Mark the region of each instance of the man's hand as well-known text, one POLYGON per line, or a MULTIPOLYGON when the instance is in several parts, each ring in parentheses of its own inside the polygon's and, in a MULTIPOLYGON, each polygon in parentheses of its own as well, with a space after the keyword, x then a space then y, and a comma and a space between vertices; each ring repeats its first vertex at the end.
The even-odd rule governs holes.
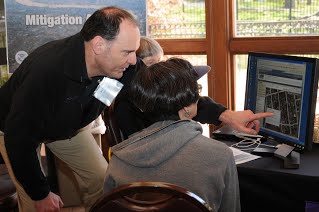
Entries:
POLYGON ((270 112, 258 113, 254 114, 251 110, 238 111, 234 111, 226 110, 220 115, 219 120, 226 124, 230 126, 237 131, 249 134, 258 134, 260 127, 260 123, 258 119, 269 117, 273 115, 274 114, 270 112))
POLYGON ((35 207, 37 211, 38 212, 60 212, 62 207, 63 207, 63 203, 60 197, 57 195, 51 192, 50 192, 47 197, 41 200, 37 201, 35 201, 35 207))

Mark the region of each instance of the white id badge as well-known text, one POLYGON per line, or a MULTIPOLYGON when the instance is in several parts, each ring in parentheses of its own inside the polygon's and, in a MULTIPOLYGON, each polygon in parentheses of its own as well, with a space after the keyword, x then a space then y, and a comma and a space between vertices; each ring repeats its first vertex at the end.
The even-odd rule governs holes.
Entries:
POLYGON ((106 77, 105 76, 101 82, 100 82, 98 86, 94 92, 93 96, 103 103, 108 106, 110 106, 113 101, 123 87, 123 84, 118 81, 117 80, 106 77))

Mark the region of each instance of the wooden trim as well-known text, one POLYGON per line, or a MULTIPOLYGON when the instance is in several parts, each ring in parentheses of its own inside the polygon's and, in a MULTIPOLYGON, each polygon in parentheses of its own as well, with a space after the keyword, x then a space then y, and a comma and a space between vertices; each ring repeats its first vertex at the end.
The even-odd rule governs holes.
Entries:
POLYGON ((166 55, 178 55, 182 54, 187 55, 206 54, 208 48, 207 41, 206 39, 157 39, 157 40, 162 47, 166 55))
MULTIPOLYGON (((229 69, 230 75, 230 89, 231 93, 229 98, 231 99, 231 104, 230 108, 235 109, 235 105, 236 87, 236 63, 234 53, 233 55, 229 49, 230 55, 230 71, 229 69)), ((228 8, 226 8, 229 12, 228 11, 229 17, 229 38, 230 40, 235 37, 235 27, 236 14, 235 10, 236 4, 235 6, 235 1, 231 0, 229 2, 228 8)))
POLYGON ((228 8, 229 1, 221 0, 211 0, 210 10, 212 18, 211 22, 212 28, 211 27, 212 33, 212 45, 213 67, 215 73, 214 90, 214 94, 213 96, 216 101, 223 104, 227 107, 231 109, 231 91, 230 87, 231 83, 230 66, 230 54, 228 45, 229 37, 229 23, 228 8))
POLYGON ((233 0, 229 0, 229 5, 228 9, 229 17, 229 34, 230 38, 234 38, 235 36, 235 27, 236 17, 236 13, 235 6, 236 8, 235 1, 233 0))
POLYGON ((207 64, 211 66, 213 70, 209 72, 207 77, 208 83, 208 96, 215 98, 215 83, 216 75, 214 70, 213 55, 213 39, 212 20, 212 5, 211 0, 207 0, 205 1, 206 21, 206 31, 207 45, 208 49, 207 50, 207 64))
POLYGON ((230 51, 235 54, 245 54, 250 51, 265 52, 281 53, 288 54, 319 54, 319 36, 299 36, 297 37, 263 37, 241 38, 232 38, 230 41, 230 51))

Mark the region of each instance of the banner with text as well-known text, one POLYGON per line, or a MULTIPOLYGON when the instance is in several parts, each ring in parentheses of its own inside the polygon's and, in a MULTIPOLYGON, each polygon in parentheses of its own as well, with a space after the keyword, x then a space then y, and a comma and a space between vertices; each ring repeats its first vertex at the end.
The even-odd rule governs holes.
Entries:
POLYGON ((9 72, 13 72, 30 53, 36 48, 50 41, 63 38, 74 34, 80 31, 84 23, 91 14, 96 10, 106 6, 117 6, 132 11, 138 18, 141 24, 141 34, 145 36, 146 26, 146 0, 61 0, 6 0, 5 3, 6 18, 8 59, 9 68, 9 72))

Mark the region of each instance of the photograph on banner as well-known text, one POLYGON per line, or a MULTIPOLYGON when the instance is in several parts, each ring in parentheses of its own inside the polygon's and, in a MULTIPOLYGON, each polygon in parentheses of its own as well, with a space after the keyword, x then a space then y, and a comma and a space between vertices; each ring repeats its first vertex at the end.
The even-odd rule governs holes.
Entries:
POLYGON ((98 9, 108 6, 116 6, 130 11, 136 15, 140 22, 140 30, 142 35, 145 35, 146 29, 146 0, 75 0, 6 0, 5 4, 8 58, 9 72, 13 72, 30 53, 36 48, 48 42, 59 39, 64 38, 77 33, 80 31, 84 23, 91 14, 98 9))

